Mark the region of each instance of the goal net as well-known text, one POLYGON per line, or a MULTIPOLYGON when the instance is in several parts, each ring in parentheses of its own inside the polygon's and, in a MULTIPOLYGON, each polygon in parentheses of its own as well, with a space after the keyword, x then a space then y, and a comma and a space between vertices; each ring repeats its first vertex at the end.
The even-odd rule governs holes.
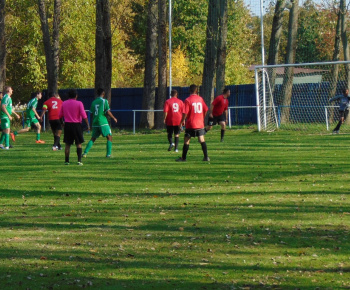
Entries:
MULTIPOLYGON (((322 133, 331 132, 337 124, 339 120, 339 105, 338 101, 329 102, 329 100, 337 95, 341 95, 344 88, 349 88, 350 84, 350 62, 340 62, 308 63, 301 64, 262 66, 255 66, 255 73, 258 127, 259 131, 273 131, 279 129, 283 130, 306 131, 313 133, 322 133)), ((350 127, 345 121, 339 132, 350 132, 350 127)))

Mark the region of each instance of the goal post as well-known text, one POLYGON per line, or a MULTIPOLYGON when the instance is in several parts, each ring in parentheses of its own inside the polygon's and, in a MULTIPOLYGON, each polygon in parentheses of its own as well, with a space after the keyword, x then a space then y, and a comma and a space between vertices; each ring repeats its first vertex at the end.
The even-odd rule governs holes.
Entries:
MULTIPOLYGON (((327 62, 291 64, 255 66, 255 82, 256 94, 258 131, 274 131, 278 129, 284 130, 305 131, 309 131, 315 133, 325 133, 333 128, 339 120, 338 103, 328 101, 336 95, 341 95, 344 88, 350 88, 349 69, 350 65, 350 61, 340 61, 336 62, 327 62)), ((350 132, 350 126, 343 126, 341 132, 350 132)))

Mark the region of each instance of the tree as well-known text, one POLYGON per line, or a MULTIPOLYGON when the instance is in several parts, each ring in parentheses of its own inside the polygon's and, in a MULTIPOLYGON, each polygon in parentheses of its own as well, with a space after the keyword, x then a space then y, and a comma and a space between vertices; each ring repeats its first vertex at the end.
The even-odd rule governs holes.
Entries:
POLYGON ((203 72, 202 86, 201 93, 204 100, 207 104, 211 104, 214 94, 214 80, 217 63, 218 40, 219 22, 219 6, 217 0, 210 0, 208 10, 207 28, 206 37, 206 44, 204 65, 203 72))
POLYGON ((0 0, 0 91, 3 91, 5 83, 6 83, 6 48, 5 27, 5 0, 0 0))
POLYGON ((219 33, 218 40, 217 59, 216 82, 216 88, 218 92, 222 92, 225 87, 225 72, 226 68, 227 50, 227 45, 228 23, 228 4, 227 0, 220 0, 219 3, 220 7, 219 8, 219 33))
POLYGON ((157 44, 157 35, 158 13, 158 9, 157 0, 149 0, 148 7, 147 15, 148 17, 147 22, 146 45, 145 67, 144 78, 144 86, 143 95, 142 110, 149 110, 146 112, 142 112, 140 126, 144 128, 148 128, 150 129, 154 127, 154 111, 153 113, 155 102, 155 93, 156 87, 155 83, 156 75, 157 44))
MULTIPOLYGON (((347 13, 346 0, 340 0, 340 16, 341 24, 340 22, 341 28, 341 36, 343 47, 344 59, 345 61, 349 61, 350 54, 349 53, 349 49, 347 37, 347 16, 346 18, 347 13)), ((346 88, 350 90, 350 65, 346 63, 345 67, 346 75, 346 88)))
MULTIPOLYGON (((166 10, 167 6, 166 4, 166 0, 158 0, 158 12, 159 16, 158 23, 158 91, 156 104, 155 109, 158 110, 163 110, 164 105, 167 94, 167 48, 166 25, 167 21, 166 16, 166 10)), ((163 112, 156 112, 155 117, 156 117, 155 122, 155 126, 159 129, 164 127, 163 118, 163 112)))
POLYGON ((95 89, 102 88, 105 90, 106 95, 106 99, 111 103, 111 91, 112 69, 112 36, 111 27, 110 8, 110 4, 109 0, 96 0, 96 27, 95 50, 95 89))
MULTIPOLYGON (((292 4, 292 9, 291 7, 289 15, 288 34, 288 38, 286 58, 286 64, 290 64, 294 63, 296 47, 297 32, 298 24, 299 5, 298 0, 294 0, 292 4)), ((292 95, 293 80, 294 68, 292 67, 285 68, 282 88, 283 100, 283 105, 286 106, 285 110, 284 119, 282 122, 289 120, 291 99, 292 95)))
POLYGON ((43 36, 43 40, 45 52, 46 60, 47 77, 48 89, 49 92, 58 93, 58 81, 59 59, 59 30, 60 26, 61 6, 61 0, 54 0, 53 22, 52 35, 52 43, 50 33, 46 7, 45 0, 38 0, 39 12, 40 19, 43 36))

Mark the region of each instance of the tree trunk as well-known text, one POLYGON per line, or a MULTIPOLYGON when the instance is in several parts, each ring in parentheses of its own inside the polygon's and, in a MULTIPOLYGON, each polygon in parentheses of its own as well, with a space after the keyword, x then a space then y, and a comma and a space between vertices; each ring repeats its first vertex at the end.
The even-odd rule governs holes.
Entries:
MULTIPOLYGON (((341 13, 340 8, 337 14, 337 22, 336 27, 335 38, 333 56, 332 60, 335 61, 339 61, 340 56, 340 52, 341 32, 341 13)), ((336 93, 338 79, 339 69, 339 65, 333 65, 331 69, 331 74, 332 74, 330 87, 329 94, 329 98, 333 98, 336 93)), ((330 114, 331 117, 334 114, 330 114)))
POLYGON ((217 53, 218 57, 217 60, 216 83, 217 95, 220 91, 221 93, 225 87, 225 73, 226 67, 227 45, 227 33, 228 25, 227 27, 228 21, 228 0, 219 0, 220 7, 219 22, 219 30, 218 49, 217 53))
POLYGON ((61 0, 55 0, 54 3, 53 24, 52 43, 51 45, 51 39, 49 26, 47 17, 47 13, 45 4, 45 0, 38 0, 39 12, 40 19, 41 23, 41 27, 43 35, 43 40, 46 59, 47 78, 48 84, 48 92, 58 93, 58 81, 59 59, 59 28, 60 24, 61 4, 61 0))
MULTIPOLYGON (((298 24, 299 5, 298 0, 294 0, 292 6, 289 16, 288 33, 288 37, 286 59, 286 64, 293 64, 295 59, 296 44, 298 24)), ((294 74, 294 67, 288 67, 285 69, 282 88, 283 100, 283 105, 286 106, 283 110, 284 110, 284 115, 283 113, 281 123, 283 123, 290 120, 290 107, 292 95, 293 80, 294 74)))
MULTIPOLYGON (((349 49, 346 30, 347 28, 347 13, 346 0, 340 0, 340 5, 341 25, 341 37, 343 46, 344 58, 345 61, 349 61, 349 49)), ((350 90, 350 65, 346 63, 345 67, 346 75, 346 88, 350 90)))
MULTIPOLYGON (((166 30, 167 16, 166 18, 167 13, 166 8, 167 10, 166 0, 159 0, 158 5, 159 22, 158 25, 158 92, 156 104, 155 109, 158 110, 163 110, 164 105, 167 95, 167 43, 166 30)), ((164 127, 163 118, 163 112, 156 112, 155 117, 155 125, 158 130, 164 127)))
POLYGON ((286 6, 286 0, 277 0, 276 4, 275 9, 272 26, 270 41, 268 58, 267 63, 269 65, 274 65, 278 63, 278 55, 280 43, 281 34, 282 32, 283 16, 284 10, 286 6))
POLYGON ((111 92, 112 70, 112 34, 111 30, 110 7, 111 9, 109 0, 96 0, 96 25, 95 48, 95 89, 102 88, 105 90, 105 98, 111 103, 111 92))
POLYGON ((207 105, 210 105, 213 99, 214 95, 214 81, 215 73, 217 66, 218 37, 219 21, 219 6, 217 0, 209 0, 208 17, 207 21, 206 40, 206 44, 204 65, 203 74, 201 94, 203 98, 207 105))
MULTIPOLYGON (((155 83, 156 75, 156 68, 157 46, 157 28, 158 20, 157 22, 158 15, 157 11, 158 9, 157 0, 149 0, 148 7, 147 31, 146 34, 146 52, 145 65, 144 84, 143 97, 142 110, 154 110, 155 100, 155 93, 156 87, 155 83)), ((154 112, 153 111, 149 112, 142 112, 140 126, 143 128, 148 128, 150 129, 154 127, 154 112)))
POLYGON ((6 81, 6 47, 5 28, 5 7, 6 1, 4 0, 0 0, 0 88, 1 92, 3 91, 6 81))

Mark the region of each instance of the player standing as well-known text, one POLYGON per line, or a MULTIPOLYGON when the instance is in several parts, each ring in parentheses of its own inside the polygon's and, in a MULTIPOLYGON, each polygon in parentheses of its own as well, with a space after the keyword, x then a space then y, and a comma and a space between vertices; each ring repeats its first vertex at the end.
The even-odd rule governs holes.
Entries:
POLYGON ((61 150, 60 138, 62 131, 62 126, 61 122, 59 118, 59 113, 61 109, 63 101, 62 101, 57 93, 52 93, 51 92, 50 97, 47 101, 45 101, 43 105, 43 110, 40 118, 42 122, 44 114, 48 111, 48 116, 50 125, 54 138, 54 143, 52 149, 53 151, 60 150, 61 150))
POLYGON ((333 133, 334 134, 338 134, 341 126, 345 121, 346 120, 349 113, 348 106, 349 108, 350 104, 349 90, 345 88, 342 91, 343 95, 338 95, 330 99, 329 102, 336 101, 334 100, 339 100, 339 109, 340 119, 336 127, 334 128, 333 133))
POLYGON ((11 96, 13 92, 12 88, 8 86, 9 87, 5 87, 5 94, 1 100, 1 107, 0 114, 1 124, 2 134, 0 140, 0 148, 8 150, 10 146, 9 142, 10 134, 10 125, 13 118, 12 118, 11 114, 14 113, 17 118, 20 119, 20 117, 16 112, 12 111, 12 101, 11 96), (5 148, 3 145, 4 141, 5 143, 5 148))
POLYGON ((179 141, 180 129, 182 117, 183 107, 183 103, 178 97, 178 93, 176 90, 172 90, 170 99, 166 100, 164 107, 164 123, 167 127, 167 134, 168 140, 170 145, 169 146, 168 151, 171 151, 174 146, 175 148, 175 152, 178 152, 178 145, 179 141), (175 138, 175 143, 174 145, 172 137, 173 133, 175 138))
POLYGON ((91 106, 90 111, 93 117, 92 126, 92 138, 88 143, 83 153, 83 157, 86 157, 88 152, 89 152, 97 138, 102 134, 102 136, 107 138, 107 150, 106 157, 109 158, 111 157, 112 147, 112 133, 107 119, 107 115, 113 119, 116 124, 117 120, 110 111, 110 108, 107 100, 104 99, 105 93, 104 89, 100 88, 97 91, 97 98, 93 101, 91 106))
POLYGON ((220 95, 215 98, 210 107, 209 113, 208 126, 206 127, 206 131, 212 130, 212 126, 217 125, 215 124, 220 124, 221 128, 221 142, 223 142, 226 128, 226 126, 228 119, 228 98, 230 95, 230 90, 226 88, 223 90, 223 94, 220 95))
POLYGON ((22 129, 17 132, 16 130, 14 133, 15 136, 22 133, 28 132, 33 124, 36 128, 36 143, 40 144, 44 144, 46 142, 40 139, 41 126, 38 120, 40 120, 40 117, 36 110, 38 103, 38 99, 39 101, 42 97, 42 93, 39 91, 35 93, 35 97, 30 100, 27 105, 26 114, 25 128, 22 129))
POLYGON ((183 114, 181 123, 184 127, 186 119, 186 126, 182 157, 175 160, 178 162, 185 162, 190 143, 191 137, 198 137, 198 141, 200 142, 204 156, 203 161, 210 161, 207 151, 207 147, 204 136, 205 134, 204 123, 204 119, 207 112, 208 108, 203 99, 198 94, 198 87, 195 85, 190 85, 190 96, 185 100, 183 114))
POLYGON ((84 142, 83 131, 81 124, 83 119, 87 125, 88 131, 90 128, 86 113, 82 102, 77 100, 78 96, 76 90, 70 90, 68 93, 68 100, 64 101, 61 108, 59 115, 60 119, 64 118, 65 123, 64 128, 65 157, 65 165, 69 165, 70 147, 75 143, 77 150, 78 161, 78 165, 84 165, 81 161, 82 153, 82 143, 84 142))

